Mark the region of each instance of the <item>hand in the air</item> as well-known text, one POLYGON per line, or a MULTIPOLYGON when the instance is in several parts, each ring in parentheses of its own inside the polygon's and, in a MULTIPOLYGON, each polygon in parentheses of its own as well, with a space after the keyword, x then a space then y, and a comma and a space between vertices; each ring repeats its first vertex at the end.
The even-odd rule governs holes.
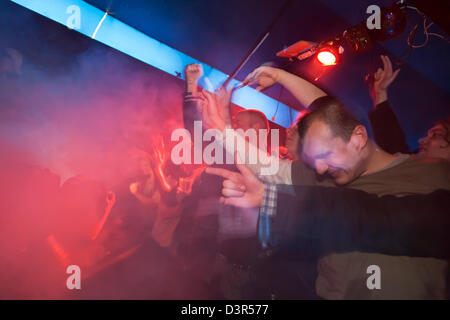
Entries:
POLYGON ((393 72, 392 64, 389 58, 386 56, 381 55, 381 59, 383 63, 383 69, 379 68, 375 73, 373 83, 371 86, 370 91, 372 98, 375 100, 377 96, 381 94, 385 94, 389 86, 395 79, 401 70, 399 69, 393 72))
POLYGON ((279 80, 279 69, 271 67, 266 66, 262 66, 257 68, 247 76, 243 83, 243 84, 248 85, 252 85, 256 83, 258 86, 255 90, 262 91, 276 84, 279 80))
POLYGON ((217 97, 213 94, 203 89, 200 96, 201 101, 198 104, 198 111, 202 114, 203 124, 206 127, 212 129, 216 129, 220 131, 223 131, 228 123, 226 121, 223 117, 222 113, 220 110, 219 103, 217 97))
POLYGON ((188 65, 187 65, 185 69, 185 80, 189 82, 194 82, 195 84, 198 80, 203 74, 203 69, 201 64, 197 64, 196 63, 188 65))
POLYGON ((231 100, 234 89, 235 88, 229 89, 227 89, 223 87, 219 87, 219 88, 216 92, 217 105, 219 116, 225 121, 226 125, 231 125, 231 119, 230 112, 231 104, 231 100))
POLYGON ((225 204, 244 208, 259 207, 261 206, 264 193, 264 185, 253 173, 247 166, 236 161, 236 165, 240 172, 241 173, 235 172, 220 168, 207 168, 205 172, 220 176, 226 179, 223 183, 222 196, 220 201, 225 204))

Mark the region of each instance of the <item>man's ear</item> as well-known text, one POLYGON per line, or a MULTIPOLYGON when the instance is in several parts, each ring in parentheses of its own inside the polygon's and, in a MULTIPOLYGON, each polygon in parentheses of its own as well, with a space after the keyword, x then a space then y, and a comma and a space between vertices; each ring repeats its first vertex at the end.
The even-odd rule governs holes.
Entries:
POLYGON ((357 125, 354 129, 351 136, 349 143, 357 150, 360 151, 367 145, 368 141, 368 135, 365 126, 361 125, 357 125))

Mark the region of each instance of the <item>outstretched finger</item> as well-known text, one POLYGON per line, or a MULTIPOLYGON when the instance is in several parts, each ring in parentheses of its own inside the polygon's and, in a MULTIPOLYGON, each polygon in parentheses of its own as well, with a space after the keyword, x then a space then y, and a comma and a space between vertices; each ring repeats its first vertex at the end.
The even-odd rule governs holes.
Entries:
POLYGON ((388 56, 385 56, 385 59, 389 70, 392 75, 393 69, 391 61, 388 56))
POLYGON ((387 82, 387 85, 389 85, 394 81, 398 74, 400 70, 401 69, 399 69, 395 71, 390 77, 387 82))
POLYGON ((253 72, 251 73, 246 77, 242 83, 242 86, 248 86, 252 85, 255 81, 255 79, 253 75, 253 72))
POLYGON ((215 175, 220 176, 226 179, 228 179, 235 183, 239 183, 240 182, 239 175, 238 173, 228 170, 221 168, 215 168, 208 167, 205 171, 206 173, 215 175))
POLYGON ((400 69, 399 69, 395 71, 392 77, 392 81, 395 80, 395 79, 398 75, 400 71, 400 69))
POLYGON ((386 76, 390 77, 392 74, 392 64, 390 62, 389 58, 386 56, 382 56, 383 58, 382 57, 384 71, 386 75, 386 76))
POLYGON ((247 76, 243 82, 243 84, 250 85, 256 82, 257 78, 261 72, 261 67, 258 67, 247 76))

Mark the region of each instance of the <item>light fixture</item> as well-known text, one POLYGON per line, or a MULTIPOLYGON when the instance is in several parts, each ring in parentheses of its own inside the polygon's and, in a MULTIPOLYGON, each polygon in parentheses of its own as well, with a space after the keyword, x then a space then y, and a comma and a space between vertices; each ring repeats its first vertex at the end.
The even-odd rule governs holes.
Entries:
POLYGON ((330 66, 338 64, 340 61, 340 55, 344 52, 344 48, 341 44, 341 39, 338 37, 334 38, 334 39, 323 42, 319 44, 316 50, 316 58, 319 63, 324 66, 330 66))
POLYGON ((325 66, 336 65, 337 59, 335 53, 327 49, 324 49, 317 54, 317 58, 320 63, 325 66))

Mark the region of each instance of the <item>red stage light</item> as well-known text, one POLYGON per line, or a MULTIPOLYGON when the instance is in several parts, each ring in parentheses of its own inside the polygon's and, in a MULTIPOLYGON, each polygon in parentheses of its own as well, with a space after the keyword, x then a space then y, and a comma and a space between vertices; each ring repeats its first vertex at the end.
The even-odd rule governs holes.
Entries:
POLYGON ((325 66, 336 65, 337 59, 336 54, 329 50, 322 50, 324 51, 320 51, 317 55, 317 58, 320 63, 325 66))

